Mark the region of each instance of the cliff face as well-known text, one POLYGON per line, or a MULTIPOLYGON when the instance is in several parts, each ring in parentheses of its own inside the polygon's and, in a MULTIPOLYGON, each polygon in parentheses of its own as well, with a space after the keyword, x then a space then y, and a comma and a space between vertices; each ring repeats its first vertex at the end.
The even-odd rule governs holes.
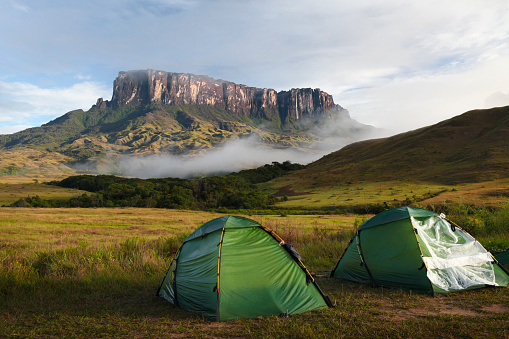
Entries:
POLYGON ((317 117, 328 114, 332 111, 342 111, 342 108, 334 103, 332 96, 318 89, 308 88, 277 92, 272 89, 261 89, 210 78, 206 76, 150 70, 139 70, 137 71, 120 72, 114 83, 114 89, 111 102, 103 101, 99 99, 96 107, 100 108, 106 105, 116 108, 126 105, 144 105, 154 103, 171 105, 182 104, 194 104, 215 106, 229 111, 237 115, 269 119, 278 118, 283 122, 291 118, 297 120, 307 117, 317 117))

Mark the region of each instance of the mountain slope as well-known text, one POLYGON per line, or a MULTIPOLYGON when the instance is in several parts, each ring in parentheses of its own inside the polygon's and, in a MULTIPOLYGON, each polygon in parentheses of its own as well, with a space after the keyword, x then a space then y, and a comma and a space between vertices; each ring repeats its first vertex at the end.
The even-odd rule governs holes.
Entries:
POLYGON ((352 182, 379 182, 396 180, 403 181, 425 181, 448 184, 485 181, 509 176, 509 106, 485 110, 474 110, 431 126, 381 139, 363 141, 351 144, 312 163, 302 170, 273 182, 275 186, 291 183, 291 187, 300 189, 312 187, 316 188, 352 182))
POLYGON ((120 72, 114 83, 112 101, 104 101, 101 97, 89 111, 78 110, 72 111, 40 127, 32 128, 9 135, 0 135, 0 169, 10 168, 3 173, 22 173, 38 167, 38 159, 29 165, 18 165, 23 162, 22 156, 12 156, 23 152, 13 152, 22 149, 37 150, 42 158, 49 159, 53 157, 55 162, 71 164, 76 162, 99 163, 106 158, 110 159, 128 154, 156 154, 161 153, 195 155, 218 146, 227 141, 247 137, 259 144, 273 148, 295 148, 305 152, 314 152, 317 144, 329 142, 329 137, 342 140, 343 144, 362 139, 375 128, 361 124, 350 118, 348 111, 335 104, 331 96, 318 89, 295 89, 279 92, 269 89, 261 89, 196 75, 149 70, 139 71, 120 72))

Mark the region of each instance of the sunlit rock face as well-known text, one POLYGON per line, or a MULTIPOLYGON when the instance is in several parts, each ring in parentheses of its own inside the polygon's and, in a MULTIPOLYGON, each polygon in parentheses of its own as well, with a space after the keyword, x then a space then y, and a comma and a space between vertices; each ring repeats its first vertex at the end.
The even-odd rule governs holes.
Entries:
POLYGON ((335 104, 332 96, 318 89, 304 88, 278 92, 272 89, 250 87, 222 80, 217 80, 207 76, 151 70, 134 70, 136 71, 120 72, 114 83, 114 89, 111 102, 106 101, 98 103, 102 106, 106 105, 116 108, 126 105, 164 104, 169 105, 208 105, 227 110, 240 116, 244 116, 268 119, 278 118, 283 122, 292 119, 297 120, 309 117, 316 117, 327 116, 333 111, 337 112, 343 110, 340 106, 335 104))

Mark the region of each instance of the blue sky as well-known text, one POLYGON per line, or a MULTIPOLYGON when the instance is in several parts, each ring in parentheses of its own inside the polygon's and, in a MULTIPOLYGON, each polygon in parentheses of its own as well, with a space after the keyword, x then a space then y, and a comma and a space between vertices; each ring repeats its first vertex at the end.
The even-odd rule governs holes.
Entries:
POLYGON ((0 134, 11 133, 45 123, 74 109, 89 109, 99 97, 111 99, 113 82, 119 71, 146 69, 202 74, 252 86, 285 90, 298 87, 319 88, 334 96, 335 102, 348 109, 352 117, 363 123, 401 132, 436 123, 472 109, 509 105, 509 0, 434 0, 418 1, 396 0, 367 1, 325 0, 236 0, 96 0, 80 1, 46 0, 0 0, 0 134))

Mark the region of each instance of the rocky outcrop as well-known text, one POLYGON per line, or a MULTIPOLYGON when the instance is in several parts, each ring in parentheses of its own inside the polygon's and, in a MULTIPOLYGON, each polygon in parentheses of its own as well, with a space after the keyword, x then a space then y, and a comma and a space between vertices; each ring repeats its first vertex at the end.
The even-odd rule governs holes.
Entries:
POLYGON ((261 118, 270 120, 279 119, 284 122, 290 119, 298 120, 308 117, 318 117, 330 114, 334 111, 338 112, 344 110, 334 103, 332 96, 318 89, 305 88, 278 92, 272 89, 250 87, 226 81, 213 79, 207 76, 151 70, 138 70, 136 71, 120 72, 114 83, 113 95, 110 102, 99 99, 94 107, 98 108, 109 107, 117 108, 126 105, 145 105, 154 103, 158 104, 175 105, 181 104, 188 105, 208 105, 227 110, 237 115, 261 118))

